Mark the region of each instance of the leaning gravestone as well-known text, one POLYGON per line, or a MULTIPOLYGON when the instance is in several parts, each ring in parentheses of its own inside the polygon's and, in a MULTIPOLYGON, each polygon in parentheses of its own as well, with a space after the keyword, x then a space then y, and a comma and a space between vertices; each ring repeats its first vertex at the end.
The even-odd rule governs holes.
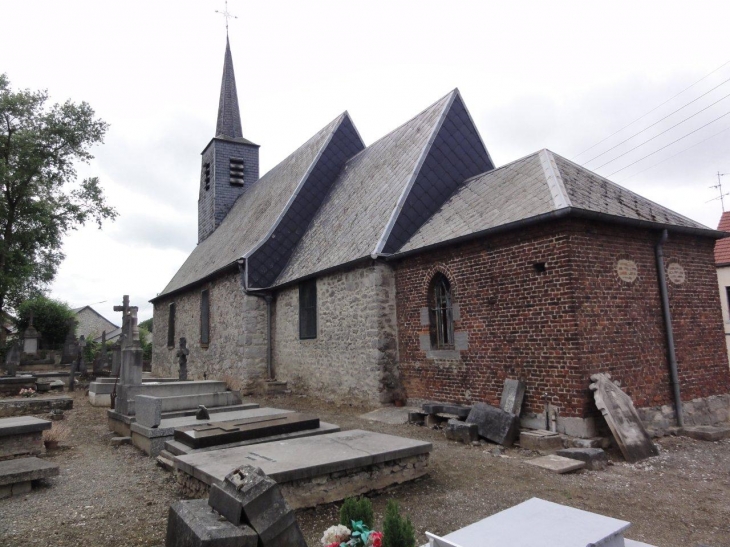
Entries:
POLYGON ((594 391, 594 397, 596 405, 603 415, 619 446, 623 455, 628 462, 633 463, 649 457, 658 456, 658 449, 653 443, 636 410, 630 397, 623 392, 616 384, 612 382, 610 374, 599 373, 591 376, 592 383, 589 388, 594 391))
POLYGON ((477 423, 479 435, 489 440, 504 446, 511 446, 519 432, 519 417, 503 410, 484 403, 476 403, 473 407, 466 420, 467 423, 477 423))
POLYGON ((519 380, 505 379, 503 391, 500 404, 501 409, 507 412, 518 416, 520 415, 526 387, 524 382, 519 380))
POLYGON ((7 352, 5 359, 5 366, 6 372, 8 376, 15 376, 20 362, 20 351, 17 342, 13 342, 7 352))

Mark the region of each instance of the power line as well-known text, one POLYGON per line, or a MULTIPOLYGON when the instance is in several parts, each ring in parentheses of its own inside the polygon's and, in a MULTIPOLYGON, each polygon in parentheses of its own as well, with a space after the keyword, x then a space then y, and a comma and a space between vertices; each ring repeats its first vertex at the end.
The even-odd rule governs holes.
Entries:
POLYGON ((730 130, 730 126, 724 129, 699 142, 692 145, 650 166, 642 170, 632 174, 618 181, 619 183, 623 182, 657 166, 676 157, 689 150, 729 130, 730 130))
POLYGON ((602 143, 644 118, 672 100, 693 87, 730 63, 730 61, 727 61, 697 81, 670 98, 640 117, 626 125, 602 140, 581 152, 572 158, 573 160, 602 143))
MULTIPOLYGON (((636 133, 611 148, 592 158, 583 164, 585 165, 626 143, 633 138, 653 127, 705 96, 730 81, 730 79, 728 79, 686 104, 667 115, 656 122, 636 133)), ((722 100, 730 95, 729 95, 719 100, 722 100)), ((701 109, 698 113, 703 111, 701 109)), ((713 103, 711 106, 717 103, 713 103)))
POLYGON ((609 164, 626 155, 647 143, 670 131, 685 122, 706 110, 725 99, 730 97, 730 93, 724 97, 695 113, 667 129, 650 138, 625 152, 617 156, 611 160, 595 168, 595 169, 599 169, 609 164))
POLYGON ((619 172, 624 170, 633 165, 643 160, 680 141, 694 133, 708 126, 718 120, 730 114, 730 112, 726 112, 726 113, 683 136, 651 153, 612 173, 606 176, 607 178, 619 172))

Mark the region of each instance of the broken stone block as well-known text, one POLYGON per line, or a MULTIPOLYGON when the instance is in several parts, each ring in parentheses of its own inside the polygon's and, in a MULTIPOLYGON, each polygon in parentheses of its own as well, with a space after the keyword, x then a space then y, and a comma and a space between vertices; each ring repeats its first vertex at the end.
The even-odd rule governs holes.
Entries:
POLYGON ((408 413, 408 423, 418 425, 425 425, 426 414, 422 412, 415 411, 408 413))
POLYGON ((206 500, 202 499, 179 501, 171 505, 169 512, 165 547, 258 547, 258 537, 254 530, 247 526, 236 526, 223 518, 210 508, 206 500))
POLYGON ((131 444, 131 437, 127 436, 122 436, 124 437, 112 437, 110 441, 111 446, 119 446, 125 444, 131 444))
POLYGON ((261 547, 306 547, 306 543, 297 525, 294 513, 281 494, 278 484, 260 469, 250 466, 241 466, 227 475, 222 485, 212 484, 208 504, 234 525, 247 524, 258 534, 261 547))
POLYGON ((726 426, 690 426, 684 427, 679 430, 679 435, 689 437, 697 440, 708 441, 718 441, 723 439, 730 438, 730 427, 726 426))
POLYGON ((477 424, 464 422, 457 419, 450 419, 445 429, 445 435, 447 439, 460 442, 467 444, 474 442, 478 442, 479 433, 477 424))
POLYGON ((521 411, 526 387, 524 382, 517 380, 505 379, 503 391, 500 403, 500 408, 505 411, 519 416, 521 411))
POLYGON ((519 431, 519 417, 487 404, 483 403, 476 403, 473 407, 466 420, 467 423, 477 423, 479 435, 489 440, 505 446, 511 446, 516 438, 519 431))
POLYGON ((586 466, 585 462, 552 454, 525 461, 526 463, 545 469, 554 473, 561 474, 576 471, 585 467, 586 466))
POLYGON ((465 419, 469 414, 472 407, 468 406, 444 403, 425 403, 421 406, 424 413, 431 414, 443 414, 441 413, 451 414, 461 419, 465 419))
POLYGON ((533 431, 524 431, 520 433, 520 446, 524 449, 545 452, 549 452, 559 450, 563 448, 562 438, 556 433, 543 430, 537 430, 533 431))
POLYGON ((608 459, 606 453, 601 448, 571 448, 567 449, 559 450, 556 455, 585 462, 587 470, 602 470, 606 468, 608 464, 608 459))

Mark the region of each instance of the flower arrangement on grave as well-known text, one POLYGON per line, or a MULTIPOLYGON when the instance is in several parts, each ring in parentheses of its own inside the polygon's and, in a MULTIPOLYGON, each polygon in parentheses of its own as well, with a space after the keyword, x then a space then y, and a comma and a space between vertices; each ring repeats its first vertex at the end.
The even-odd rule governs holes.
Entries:
POLYGON ((383 533, 371 530, 361 521, 351 521, 351 529, 341 524, 330 527, 325 531, 321 540, 324 547, 382 547, 383 533))
POLYGON ((25 389, 21 389, 19 395, 25 397, 32 397, 36 396, 36 392, 37 391, 32 388, 23 388, 25 389))

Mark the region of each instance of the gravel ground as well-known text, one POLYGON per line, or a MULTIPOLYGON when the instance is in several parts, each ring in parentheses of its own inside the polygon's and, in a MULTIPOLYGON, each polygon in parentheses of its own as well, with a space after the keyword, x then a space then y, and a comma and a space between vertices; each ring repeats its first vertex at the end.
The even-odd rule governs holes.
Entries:
MULTIPOLYGON (((364 409, 337 406, 296 396, 282 396, 256 402, 266 406, 315 411, 322 420, 338 424, 344 429, 358 428, 428 440, 434 444, 429 476, 372 497, 379 526, 387 500, 394 496, 413 521, 422 543, 424 530, 443 535, 534 496, 633 522, 628 537, 662 547, 730 547, 730 440, 713 443, 670 437, 660 439, 661 456, 633 465, 625 464, 618 454, 610 454, 612 464, 607 470, 558 476, 523 463, 533 455, 514 447, 500 456, 492 443, 476 447, 445 441, 442 432, 409 425, 391 425, 365 421, 357 417, 364 409)), ((0 500, 0 546, 50 545, 59 547, 84 546, 163 546, 168 506, 181 496, 172 476, 131 446, 110 447, 104 409, 92 408, 81 393, 75 394, 75 410, 67 412, 67 422, 74 432, 66 448, 44 456, 60 465, 62 474, 23 497, 0 500)), ((338 520, 338 504, 300 511, 297 517, 311 547, 317 546, 323 530, 338 520)))

